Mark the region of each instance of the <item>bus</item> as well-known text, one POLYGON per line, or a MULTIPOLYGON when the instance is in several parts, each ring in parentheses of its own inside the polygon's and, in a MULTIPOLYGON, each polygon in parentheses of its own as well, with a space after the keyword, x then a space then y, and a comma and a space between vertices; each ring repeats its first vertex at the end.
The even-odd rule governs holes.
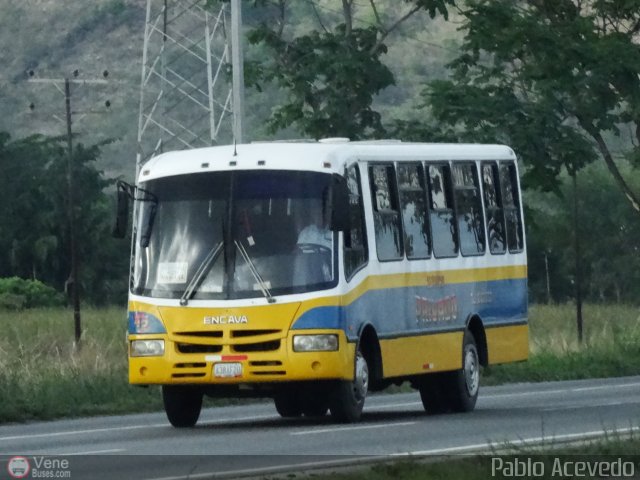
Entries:
POLYGON ((119 183, 116 235, 124 236, 128 222, 129 199, 135 199, 128 321, 129 382, 138 385, 160 385, 167 418, 174 427, 192 427, 199 417, 204 397, 271 397, 281 417, 320 417, 329 413, 338 422, 359 421, 367 394, 406 381, 419 392, 426 412, 471 412, 477 401, 481 366, 526 360, 528 356, 527 263, 517 159, 511 147, 500 145, 406 143, 399 141, 355 141, 328 139, 315 142, 264 142, 169 152, 151 159, 141 169, 135 186, 119 183))

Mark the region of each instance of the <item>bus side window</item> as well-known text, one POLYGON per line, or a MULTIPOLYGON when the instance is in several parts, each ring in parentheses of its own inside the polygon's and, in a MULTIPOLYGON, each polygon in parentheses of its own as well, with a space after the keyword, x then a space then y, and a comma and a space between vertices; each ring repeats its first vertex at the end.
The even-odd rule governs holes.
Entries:
POLYGON ((419 162, 413 163, 401 163, 397 165, 398 186, 404 233, 404 245, 407 258, 412 259, 420 259, 429 258, 431 249, 426 202, 423 168, 419 162))
POLYGON ((517 253, 523 251, 523 230, 520 209, 518 187, 516 169, 514 163, 500 163, 500 182, 502 189, 502 194, 504 209, 504 213, 506 218, 507 244, 511 253, 517 253))
POLYGON ((460 238, 460 250, 463 255, 479 255, 485 253, 485 231, 480 192, 477 175, 477 171, 475 163, 454 164, 453 169, 454 191, 456 203, 456 213, 458 221, 458 226, 460 238))
POLYGON ((498 168, 496 162, 482 163, 482 181, 483 185, 487 232, 489 243, 489 249, 492 254, 503 254, 506 250, 505 225, 502 200, 499 189, 499 181, 498 168))
POLYGON ((344 260, 345 278, 350 279, 355 272, 368 261, 366 234, 364 219, 362 193, 361 188, 360 173, 357 165, 354 165, 346 171, 347 186, 349 191, 349 200, 350 230, 344 233, 344 260))
POLYGON ((400 216, 395 188, 394 169, 392 165, 376 165, 369 168, 373 206, 374 227, 378 259, 382 261, 391 260, 400 260, 403 256, 403 242, 401 237, 400 216))
POLYGON ((453 206, 451 180, 449 166, 445 164, 428 164, 429 207, 430 215, 430 221, 433 243, 433 253, 437 258, 458 256, 458 240, 457 231, 453 206))

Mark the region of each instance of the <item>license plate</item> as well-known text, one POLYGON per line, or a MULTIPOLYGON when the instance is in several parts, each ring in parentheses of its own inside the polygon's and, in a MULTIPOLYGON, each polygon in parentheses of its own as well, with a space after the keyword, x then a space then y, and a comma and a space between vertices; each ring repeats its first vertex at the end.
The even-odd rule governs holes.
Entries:
POLYGON ((242 377, 242 363, 218 363, 214 365, 214 377, 219 378, 227 378, 242 377))

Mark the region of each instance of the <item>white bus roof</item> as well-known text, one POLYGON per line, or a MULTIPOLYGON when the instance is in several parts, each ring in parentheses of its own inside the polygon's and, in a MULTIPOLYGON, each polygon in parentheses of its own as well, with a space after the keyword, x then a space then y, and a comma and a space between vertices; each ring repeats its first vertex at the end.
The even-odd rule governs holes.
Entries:
POLYGON ((163 177, 210 171, 249 170, 300 170, 333 173, 343 173, 345 164, 360 160, 372 161, 449 160, 512 160, 516 158, 512 149, 503 145, 468 144, 408 143, 390 140, 349 142, 343 139, 328 139, 320 142, 264 142, 247 144, 219 146, 187 150, 167 152, 151 159, 142 167, 139 180, 144 181, 163 177))

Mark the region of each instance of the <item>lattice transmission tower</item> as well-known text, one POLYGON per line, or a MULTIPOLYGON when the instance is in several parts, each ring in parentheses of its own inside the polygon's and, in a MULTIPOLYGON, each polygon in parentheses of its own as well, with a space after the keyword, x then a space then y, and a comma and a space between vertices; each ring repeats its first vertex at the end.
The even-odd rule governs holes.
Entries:
POLYGON ((140 93, 136 163, 137 169, 149 158, 164 151, 192 148, 242 141, 242 48, 240 38, 240 0, 232 0, 232 5, 220 3, 220 7, 205 6, 206 0, 147 0, 140 93))

